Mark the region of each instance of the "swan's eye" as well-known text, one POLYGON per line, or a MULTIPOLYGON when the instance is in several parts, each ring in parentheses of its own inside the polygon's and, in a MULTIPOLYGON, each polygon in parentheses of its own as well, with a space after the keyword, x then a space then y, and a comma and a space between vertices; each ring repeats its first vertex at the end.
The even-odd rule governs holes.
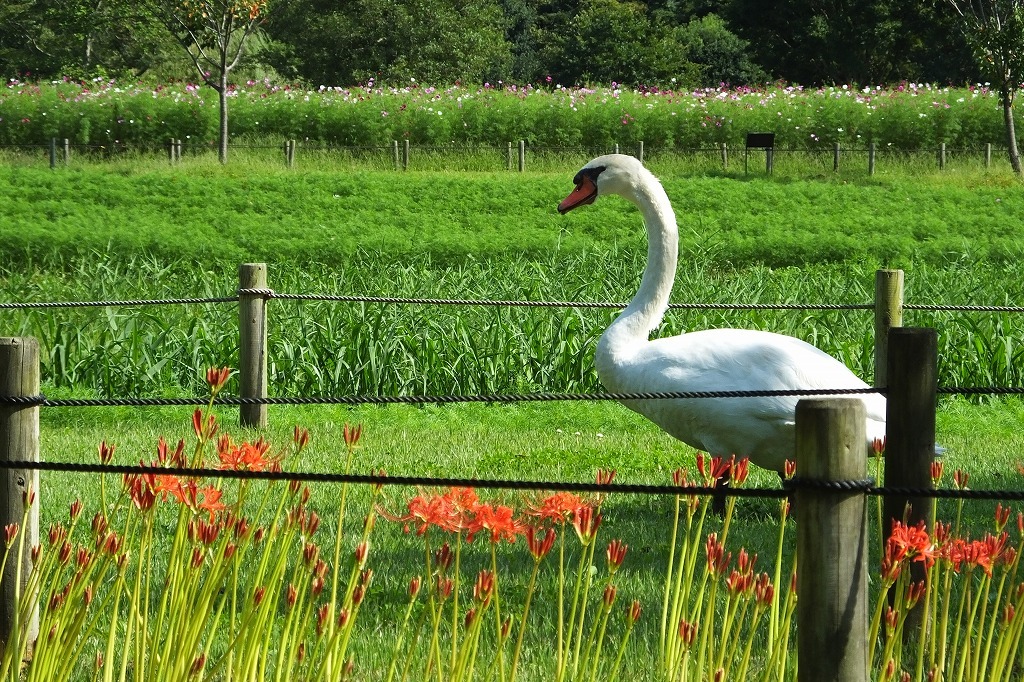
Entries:
POLYGON ((607 168, 604 166, 582 168, 573 178, 573 184, 577 186, 586 178, 590 179, 596 187, 598 176, 607 168))

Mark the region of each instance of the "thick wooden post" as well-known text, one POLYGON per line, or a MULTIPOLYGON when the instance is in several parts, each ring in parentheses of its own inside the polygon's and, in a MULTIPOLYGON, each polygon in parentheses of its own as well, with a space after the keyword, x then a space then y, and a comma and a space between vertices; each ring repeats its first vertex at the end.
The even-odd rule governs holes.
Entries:
POLYGON ((883 270, 876 270, 875 285, 874 358, 874 387, 886 387, 889 330, 894 327, 902 327, 904 286, 904 272, 900 270, 883 270))
POLYGON ((395 170, 400 170, 400 162, 399 145, 397 140, 393 140, 392 151, 393 149, 393 155, 395 170))
POLYGON ((637 158, 642 164, 644 160, 644 141, 640 140, 638 143, 637 158))
MULTIPOLYGON (((931 489, 931 465, 934 460, 937 386, 937 332, 932 328, 892 328, 889 333, 889 347, 888 352, 885 475, 885 486, 931 489)), ((908 497, 886 496, 884 506, 886 527, 883 531, 886 538, 890 533, 892 520, 906 521, 912 525, 924 520, 930 530, 932 521, 930 498, 926 497, 908 497)))
POLYGON ((512 161, 513 157, 512 148, 512 143, 507 141, 506 156, 506 170, 511 171, 512 169, 512 161))
MULTIPOLYGON (((932 489, 931 466, 935 456, 935 438, 937 383, 937 334, 934 329, 918 328, 892 328, 889 334, 886 425, 885 486, 927 490, 932 489)), ((923 521, 927 530, 932 531, 933 519, 931 498, 919 496, 890 496, 885 496, 882 535, 884 541, 890 537, 894 519, 914 526, 923 521)), ((908 615, 903 631, 907 636, 924 625, 925 615, 919 604, 908 615)), ((912 581, 923 581, 925 577, 924 564, 914 561, 910 568, 912 581)))
POLYGON ((992 149, 992 143, 986 143, 984 152, 985 168, 988 169, 991 167, 992 149))
POLYGON ((403 170, 408 170, 410 157, 410 141, 406 138, 403 142, 402 169, 403 170))
MULTIPOLYGON (((39 471, 26 469, 2 469, 0 474, 5 482, 0 487, 0 526, 15 524, 22 525, 25 509, 25 496, 31 489, 36 499, 29 512, 26 526, 18 532, 24 533, 24 549, 21 566, 21 586, 16 588, 20 536, 12 548, 0 582, 0 645, 6 645, 16 634, 13 629, 16 623, 16 591, 23 592, 31 571, 30 548, 39 544, 39 471)), ((40 390, 39 375, 39 346, 36 338, 18 338, 2 337, 0 341, 0 397, 38 396, 40 390)), ((39 461, 39 406, 0 403, 0 461, 39 461)), ((35 641, 38 631, 38 611, 34 610, 26 631, 22 623, 21 628, 30 643, 35 641)))
POLYGON ((773 174, 773 165, 774 147, 769 147, 765 149, 766 157, 766 174, 773 174))
MULTIPOLYGON (((797 485, 794 504, 797 517, 797 586, 798 682, 866 682, 868 666, 867 546, 866 497, 861 493, 797 485)), ((867 464, 864 405, 859 399, 800 399, 796 411, 796 453, 798 478, 808 481, 844 481, 865 479, 867 464)))
MULTIPOLYGON (((267 338, 266 295, 262 293, 245 293, 245 290, 267 290, 267 265, 263 263, 241 264, 239 271, 239 376, 240 398, 267 398, 267 355, 266 350, 267 338)), ((241 405, 240 410, 240 426, 262 428, 267 426, 267 404, 241 405)))
POLYGON ((57 149, 57 139, 51 136, 49 147, 49 158, 50 168, 53 169, 56 167, 57 149))
POLYGON ((833 168, 834 172, 838 172, 840 164, 840 153, 841 149, 839 143, 835 143, 833 150, 833 168))
POLYGON ((518 168, 519 172, 525 172, 526 160, 525 140, 519 140, 518 145, 518 168))
POLYGON ((64 165, 68 165, 70 160, 70 140, 67 138, 63 138, 63 161, 64 165))
POLYGON ((876 149, 876 143, 874 142, 869 143, 868 156, 868 175, 874 175, 875 171, 876 149))
POLYGON ((728 167, 728 149, 726 143, 722 142, 719 146, 723 169, 728 167))
POLYGON ((938 162, 939 170, 944 170, 946 163, 946 143, 942 142, 944 143, 940 143, 938 155, 938 162))

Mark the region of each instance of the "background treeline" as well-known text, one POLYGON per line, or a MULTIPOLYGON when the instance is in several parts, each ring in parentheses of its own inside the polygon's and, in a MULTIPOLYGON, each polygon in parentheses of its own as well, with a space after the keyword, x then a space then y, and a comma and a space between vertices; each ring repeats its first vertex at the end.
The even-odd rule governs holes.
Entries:
MULTIPOLYGON (((884 0, 450 0, 269 0, 261 30, 248 45, 246 61, 233 80, 267 76, 318 85, 348 85, 362 82, 401 83, 413 78, 426 83, 551 82, 565 85, 619 82, 628 85, 716 86, 721 82, 738 85, 781 80, 809 85, 839 83, 878 84, 904 80, 959 84, 980 80, 952 10, 946 3, 884 0)), ((6 0, 0 3, 0 75, 6 78, 105 77, 194 78, 193 67, 159 19, 161 6, 172 0, 6 0)))

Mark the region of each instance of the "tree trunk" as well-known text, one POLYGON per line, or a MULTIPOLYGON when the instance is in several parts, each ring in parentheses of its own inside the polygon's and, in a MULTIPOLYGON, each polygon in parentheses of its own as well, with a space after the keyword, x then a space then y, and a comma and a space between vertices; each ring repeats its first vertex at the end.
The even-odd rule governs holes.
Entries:
POLYGON ((1013 171, 1018 175, 1022 175, 1022 169, 1020 156, 1018 148, 1015 130, 1015 125, 1013 113, 1013 93, 1010 91, 1004 91, 1002 98, 1004 121, 1007 136, 1008 152, 1009 158, 1013 171))
POLYGON ((228 150, 228 91, 227 72, 222 66, 219 82, 219 100, 220 110, 219 133, 219 161, 223 164, 227 164, 228 150))

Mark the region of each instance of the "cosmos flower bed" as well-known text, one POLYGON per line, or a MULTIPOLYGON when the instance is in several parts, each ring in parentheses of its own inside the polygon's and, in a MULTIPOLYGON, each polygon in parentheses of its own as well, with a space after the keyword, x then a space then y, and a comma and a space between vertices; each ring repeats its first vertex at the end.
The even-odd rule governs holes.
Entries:
MULTIPOLYGON (((778 147, 829 151, 835 142, 847 147, 864 147, 870 142, 893 149, 914 150, 945 144, 955 148, 979 148, 989 142, 1002 147, 1004 136, 999 98, 985 84, 955 89, 907 82, 891 87, 874 86, 731 88, 688 90, 629 89, 621 87, 569 88, 556 84, 429 87, 413 82, 403 87, 385 87, 372 82, 361 86, 312 88, 252 81, 234 86, 229 99, 232 138, 237 141, 297 139, 307 143, 355 146, 384 146, 405 138, 417 145, 499 145, 522 139, 537 147, 598 147, 643 141, 651 148, 702 149, 722 143, 741 145, 748 131, 775 131, 778 147)), ((52 137, 69 139, 73 144, 110 144, 158 145, 173 137, 196 143, 212 143, 217 137, 218 101, 214 91, 188 83, 154 84, 107 81, 28 83, 11 80, 0 91, 0 144, 45 144, 52 137)))

